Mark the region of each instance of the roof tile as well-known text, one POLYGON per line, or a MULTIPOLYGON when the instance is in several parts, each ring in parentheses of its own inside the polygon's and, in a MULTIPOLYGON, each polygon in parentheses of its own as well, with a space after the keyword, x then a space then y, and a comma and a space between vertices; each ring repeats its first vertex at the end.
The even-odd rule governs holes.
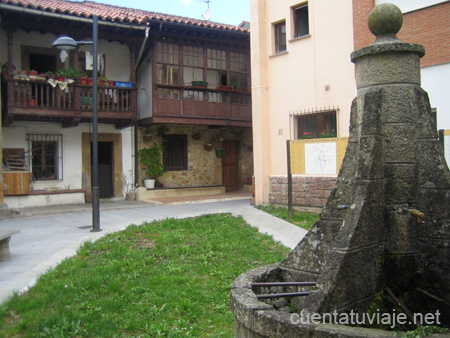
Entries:
POLYGON ((45 0, 0 0, 0 3, 21 7, 41 10, 54 13, 58 13, 81 17, 90 17, 96 14, 100 20, 106 21, 145 25, 150 21, 157 20, 197 26, 222 30, 227 30, 241 32, 248 32, 248 29, 243 28, 236 26, 195 19, 148 11, 111 5, 107 4, 102 4, 91 1, 45 0))

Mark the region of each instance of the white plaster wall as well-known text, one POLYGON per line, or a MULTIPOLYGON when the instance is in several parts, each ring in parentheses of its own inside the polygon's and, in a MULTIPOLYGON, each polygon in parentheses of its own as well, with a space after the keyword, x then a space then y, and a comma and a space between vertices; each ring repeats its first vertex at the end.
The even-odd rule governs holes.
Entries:
POLYGON ((42 190, 47 189, 51 190, 66 189, 81 189, 81 172, 82 168, 81 153, 81 139, 78 128, 62 128, 59 124, 51 123, 15 122, 8 127, 3 127, 3 148, 24 148, 27 152, 29 148, 26 138, 26 134, 59 134, 63 135, 63 180, 35 181, 31 183, 32 190, 42 190))
MULTIPOLYGON (((128 46, 125 45, 118 42, 111 42, 99 39, 98 52, 105 55, 105 74, 108 79, 120 81, 130 81, 130 52, 128 46)), ((14 35, 14 47, 13 51, 14 55, 14 63, 17 72, 22 69, 21 58, 21 50, 22 46, 28 46, 50 48, 55 39, 58 37, 56 34, 50 33, 41 34, 40 32, 26 32, 23 30, 18 30, 14 35)), ((7 38, 4 30, 0 28, 0 46, 2 50, 7 51, 7 38)), ((92 46, 83 46, 80 50, 81 52, 88 51, 92 52, 92 46)), ((3 63, 7 62, 7 52, 1 54, 1 62, 3 63)), ((65 67, 69 67, 68 58, 65 63, 65 67)), ((85 40, 89 40, 88 36, 85 40)))
MULTIPOLYGON (((60 124, 54 123, 20 122, 14 122, 11 126, 2 128, 3 136, 3 148, 23 148, 28 151, 28 143, 26 140, 26 134, 59 134, 63 135, 63 176, 61 180, 32 181, 32 190, 41 190, 82 189, 82 154, 81 150, 82 142, 82 133, 92 132, 92 126, 89 124, 82 124, 78 127, 70 128, 62 128, 60 124)), ((125 183, 134 182, 134 135, 134 128, 126 128, 122 130, 115 129, 113 125, 99 124, 98 133, 122 133, 122 159, 124 187, 123 194, 125 196, 126 188, 125 183)))
POLYGON ((430 101, 431 107, 437 109, 437 129, 450 129, 450 97, 449 93, 450 75, 450 63, 439 65, 421 68, 421 80, 423 89, 428 92, 430 101))
POLYGON ((141 60, 137 72, 137 85, 139 89, 137 95, 138 115, 140 119, 150 117, 152 116, 152 97, 153 99, 152 90, 152 60, 151 56, 152 52, 148 48, 144 53, 144 55, 141 60))
POLYGON ((375 6, 376 6, 383 3, 390 3, 394 4, 400 8, 403 13, 411 12, 412 11, 423 8, 427 7, 441 3, 447 2, 449 0, 375 0, 375 6))
POLYGON ((122 172, 123 184, 123 197, 125 197, 126 193, 134 190, 135 170, 135 158, 134 137, 135 127, 130 127, 122 130, 122 166, 123 174, 122 172))
POLYGON ((36 207, 57 205, 78 204, 85 204, 85 198, 84 193, 69 193, 71 194, 39 195, 17 196, 5 196, 5 202, 8 206, 8 208, 17 209, 28 207, 36 207))

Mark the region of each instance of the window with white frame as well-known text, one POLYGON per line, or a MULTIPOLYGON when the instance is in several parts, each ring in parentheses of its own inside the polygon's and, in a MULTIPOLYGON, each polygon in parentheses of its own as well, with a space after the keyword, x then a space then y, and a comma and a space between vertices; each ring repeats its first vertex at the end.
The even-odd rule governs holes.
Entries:
POLYGON ((30 166, 33 180, 62 180, 62 135, 56 134, 28 134, 27 139, 29 146, 31 156, 30 159, 30 166))
POLYGON ((296 6, 292 7, 293 21, 293 30, 294 28, 293 34, 294 38, 296 38, 309 35, 309 22, 308 5, 307 3, 303 3, 296 6))

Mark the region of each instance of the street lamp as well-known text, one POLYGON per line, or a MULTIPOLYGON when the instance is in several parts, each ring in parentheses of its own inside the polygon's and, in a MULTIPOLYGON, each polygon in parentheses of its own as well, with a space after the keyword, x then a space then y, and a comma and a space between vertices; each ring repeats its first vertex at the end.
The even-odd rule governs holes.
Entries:
POLYGON ((98 69, 97 49, 98 41, 98 17, 94 15, 92 16, 93 22, 93 41, 77 41, 67 36, 63 36, 57 39, 53 42, 52 47, 62 50, 74 50, 83 45, 93 45, 93 134, 92 157, 92 181, 91 185, 92 195, 92 217, 93 227, 91 232, 97 232, 101 231, 100 226, 99 194, 98 173, 98 93, 98 73, 97 75, 98 69))

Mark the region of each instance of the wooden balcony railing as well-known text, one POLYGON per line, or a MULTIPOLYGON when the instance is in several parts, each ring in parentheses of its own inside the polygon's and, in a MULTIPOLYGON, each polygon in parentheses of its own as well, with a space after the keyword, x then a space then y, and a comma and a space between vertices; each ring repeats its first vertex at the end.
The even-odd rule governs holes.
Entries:
MULTIPOLYGON (((29 118, 43 116, 51 116, 53 121, 59 118, 77 117, 86 120, 92 119, 93 91, 91 85, 81 85, 76 83, 56 82, 52 84, 48 82, 34 81, 14 79, 7 79, 3 85, 6 86, 6 95, 3 97, 6 104, 6 114, 20 115, 23 120, 25 114, 29 118)), ((112 86, 98 86, 98 117, 100 122, 103 118, 107 122, 114 123, 116 119, 124 121, 130 119, 135 121, 137 117, 137 88, 131 88, 112 86)))
POLYGON ((242 121, 251 124, 252 119, 251 102, 251 93, 247 91, 239 91, 220 88, 183 86, 160 84, 155 84, 156 88, 164 88, 166 91, 157 92, 155 99, 155 108, 153 112, 153 118, 156 122, 164 117, 177 118, 205 119, 207 123, 211 124, 215 120, 242 121))

